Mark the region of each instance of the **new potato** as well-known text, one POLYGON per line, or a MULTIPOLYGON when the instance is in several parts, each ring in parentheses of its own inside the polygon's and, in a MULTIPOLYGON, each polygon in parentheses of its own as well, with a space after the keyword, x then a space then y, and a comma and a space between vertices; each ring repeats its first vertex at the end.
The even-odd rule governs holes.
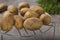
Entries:
POLYGON ((8 11, 5 11, 2 16, 3 17, 8 17, 10 15, 14 15, 14 14, 8 11))
POLYGON ((14 15, 14 19, 15 25, 14 23, 15 26, 18 30, 23 28, 23 19, 18 15, 14 15))
POLYGON ((1 25, 1 30, 6 31, 10 31, 12 28, 14 23, 13 16, 11 13, 10 15, 3 17, 2 18, 2 23, 1 21, 2 27, 1 25))
POLYGON ((29 8, 29 6, 28 2, 22 2, 18 4, 18 9, 21 10, 23 8, 29 8))
POLYGON ((44 13, 44 9, 41 7, 37 5, 33 5, 29 8, 34 11, 40 15, 44 13))
POLYGON ((42 24, 49 25, 51 22, 51 16, 47 13, 43 14, 40 16, 40 20, 44 23, 42 24))
POLYGON ((24 16, 25 14, 29 9, 30 8, 22 8, 20 11, 21 15, 24 16))
POLYGON ((42 24, 42 20, 41 22, 38 18, 32 17, 33 18, 29 18, 24 21, 23 25, 25 29, 30 30, 32 31, 37 30, 41 28, 43 23, 42 24))
POLYGON ((16 7, 13 5, 9 5, 7 9, 7 10, 15 15, 19 14, 18 13, 18 11, 17 7, 16 7))
POLYGON ((3 3, 1 3, 0 6, 0 13, 6 11, 7 9, 7 5, 3 3))
POLYGON ((25 19, 33 17, 38 17, 40 15, 35 12, 31 10, 29 10, 25 13, 24 17, 25 19))

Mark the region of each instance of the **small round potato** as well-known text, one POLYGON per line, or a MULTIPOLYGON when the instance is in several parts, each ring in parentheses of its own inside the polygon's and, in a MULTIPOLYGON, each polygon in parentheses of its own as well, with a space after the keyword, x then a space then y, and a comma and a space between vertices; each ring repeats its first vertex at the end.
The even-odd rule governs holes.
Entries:
POLYGON ((44 9, 42 7, 35 5, 31 6, 30 9, 34 11, 40 15, 44 13, 44 9))
POLYGON ((33 18, 29 18, 24 21, 23 25, 25 29, 33 31, 35 30, 39 30, 42 26, 43 24, 38 18, 32 17, 33 18))
POLYGON ((1 3, 0 6, 0 13, 6 11, 7 9, 7 5, 3 3, 1 3))
POLYGON ((9 11, 12 13, 14 13, 16 16, 18 14, 18 10, 17 7, 16 7, 13 5, 9 5, 7 9, 9 11))
POLYGON ((42 14, 40 17, 41 22, 42 21, 44 25, 49 25, 51 22, 51 16, 49 14, 45 13, 46 14, 42 14))
POLYGON ((1 25, 2 23, 1 30, 2 30, 7 32, 11 30, 13 26, 14 22, 13 15, 11 14, 5 17, 2 17, 2 21, 1 25))
POLYGON ((33 17, 40 17, 38 16, 40 15, 35 12, 31 10, 29 10, 25 13, 24 17, 25 19, 33 17))
POLYGON ((14 14, 8 11, 6 11, 4 12, 2 17, 8 17, 10 15, 14 15, 14 14))
POLYGON ((23 19, 18 15, 14 15, 14 19, 15 25, 14 23, 15 26, 18 30, 23 28, 23 19))
POLYGON ((21 15, 24 16, 25 14, 29 9, 30 8, 22 8, 20 11, 21 15))
POLYGON ((26 2, 21 2, 20 4, 19 2, 18 9, 21 10, 23 8, 29 8, 29 4, 26 2))

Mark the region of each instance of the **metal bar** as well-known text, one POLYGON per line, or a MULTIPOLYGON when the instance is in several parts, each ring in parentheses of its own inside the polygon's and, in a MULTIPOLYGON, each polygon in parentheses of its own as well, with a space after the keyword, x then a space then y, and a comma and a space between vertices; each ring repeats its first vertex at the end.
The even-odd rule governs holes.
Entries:
POLYGON ((53 39, 54 40, 55 40, 55 26, 54 28, 53 39))
POLYGON ((1 35, 1 40, 3 40, 3 35, 1 35))
MULTIPOLYGON (((56 27, 55 29, 56 23, 55 24, 56 20, 55 19, 53 24, 54 24, 53 28, 54 26, 53 38, 53 40, 55 40, 55 31, 56 27)), ((56 13, 55 15, 52 17, 55 17, 56 13)))
POLYGON ((16 29, 18 32, 21 37, 21 32, 16 28, 16 29))
POLYGON ((38 35, 41 36, 41 40, 43 40, 43 32, 40 30, 39 30, 41 34, 42 35, 38 35))
POLYGON ((42 30, 38 30, 42 33, 43 33, 42 30))
POLYGON ((34 39, 37 40, 39 39, 36 38, 36 34, 35 31, 33 31, 34 35, 34 39))
POLYGON ((52 27, 52 25, 50 28, 43 32, 45 33, 49 31, 52 27))
POLYGON ((28 34, 27 30, 24 28, 24 31, 28 34))
POLYGON ((36 35, 35 31, 33 31, 34 35, 36 35))
POLYGON ((15 36, 10 34, 0 32, 1 34, 9 36, 15 36))
POLYGON ((21 37, 21 32, 19 31, 20 30, 15 27, 19 34, 21 37))

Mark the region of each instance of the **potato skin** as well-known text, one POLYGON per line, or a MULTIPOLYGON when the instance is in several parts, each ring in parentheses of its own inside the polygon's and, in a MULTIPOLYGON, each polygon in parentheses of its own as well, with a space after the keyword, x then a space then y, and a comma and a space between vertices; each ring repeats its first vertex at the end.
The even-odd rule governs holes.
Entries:
POLYGON ((2 23, 1 30, 6 31, 7 31, 7 32, 11 30, 14 23, 13 15, 11 14, 8 15, 4 17, 2 17, 2 21, 1 25, 2 23))
POLYGON ((0 5, 0 13, 4 12, 5 11, 6 11, 8 6, 6 4, 2 3, 0 5))
POLYGON ((30 8, 23 8, 18 12, 20 12, 23 17, 25 14, 29 9, 30 8))
POLYGON ((33 5, 29 8, 34 11, 40 15, 44 13, 44 9, 41 7, 37 5, 33 5))
POLYGON ((44 15, 43 13, 40 17, 41 22, 42 21, 44 25, 49 25, 51 23, 51 19, 50 15, 49 15, 45 13, 44 15))
POLYGON ((35 12, 31 10, 29 10, 25 13, 24 17, 25 19, 33 17, 40 17, 38 16, 40 15, 35 12))
POLYGON ((32 31, 37 30, 41 28, 43 24, 38 18, 32 17, 33 18, 29 18, 24 21, 23 25, 25 29, 30 30, 32 31))
POLYGON ((29 4, 26 2, 22 2, 18 4, 18 9, 21 10, 23 8, 29 8, 29 4))
POLYGON ((13 14, 18 15, 18 8, 13 5, 9 5, 7 9, 9 11, 12 13, 15 13, 13 14))
POLYGON ((15 26, 18 30, 23 28, 23 19, 18 15, 14 15, 14 19, 15 25, 14 23, 15 26))

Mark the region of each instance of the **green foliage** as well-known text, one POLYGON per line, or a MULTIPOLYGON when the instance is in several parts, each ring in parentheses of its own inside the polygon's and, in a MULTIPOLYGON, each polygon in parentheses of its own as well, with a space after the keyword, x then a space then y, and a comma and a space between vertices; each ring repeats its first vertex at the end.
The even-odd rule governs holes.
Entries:
POLYGON ((50 13, 51 14, 60 14, 60 1, 58 0, 37 0, 38 4, 44 8, 46 12, 50 13))

